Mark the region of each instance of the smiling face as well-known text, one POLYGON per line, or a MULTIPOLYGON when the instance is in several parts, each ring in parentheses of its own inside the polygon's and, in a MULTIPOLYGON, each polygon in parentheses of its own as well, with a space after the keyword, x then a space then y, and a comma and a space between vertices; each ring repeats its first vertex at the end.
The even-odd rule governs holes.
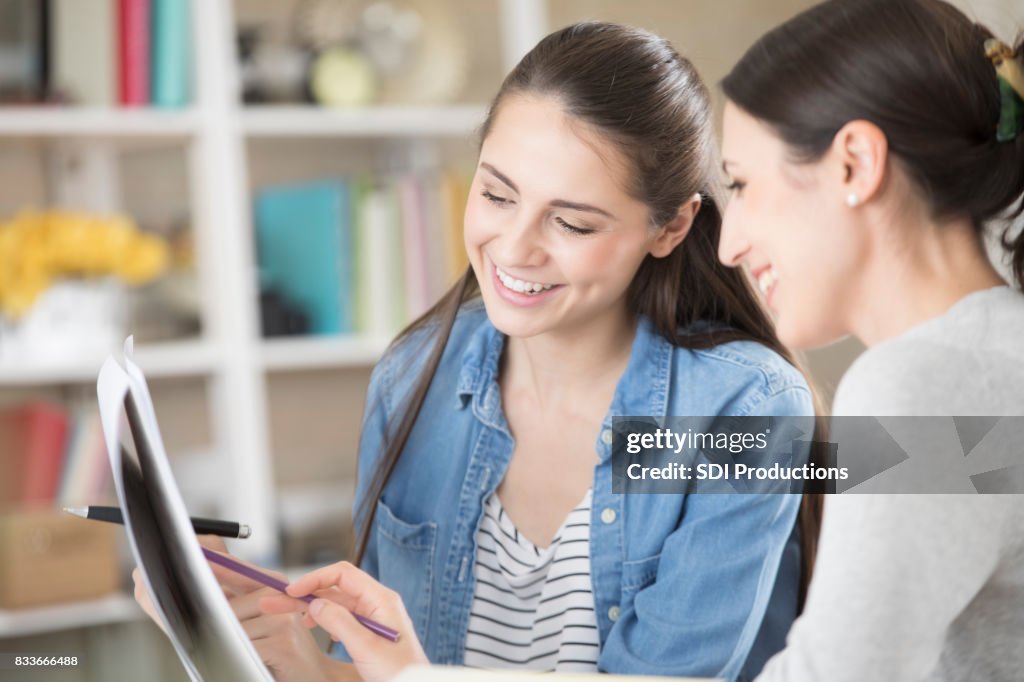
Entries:
POLYGON ((813 348, 836 341, 850 333, 849 312, 863 265, 866 247, 865 236, 852 221, 850 208, 846 205, 841 164, 836 163, 831 149, 820 161, 799 164, 790 159, 785 144, 769 128, 730 102, 726 105, 723 134, 723 163, 733 193, 724 213, 719 258, 727 266, 742 266, 749 272, 776 319, 777 332, 781 341, 792 348, 813 348))
POLYGON ((547 333, 585 333, 603 325, 622 324, 628 317, 624 294, 646 254, 664 247, 664 231, 650 228, 647 206, 627 193, 629 164, 613 144, 584 124, 569 118, 556 100, 544 97, 509 96, 503 101, 481 149, 479 162, 470 190, 465 215, 465 244, 491 323, 509 336, 525 338, 547 333))

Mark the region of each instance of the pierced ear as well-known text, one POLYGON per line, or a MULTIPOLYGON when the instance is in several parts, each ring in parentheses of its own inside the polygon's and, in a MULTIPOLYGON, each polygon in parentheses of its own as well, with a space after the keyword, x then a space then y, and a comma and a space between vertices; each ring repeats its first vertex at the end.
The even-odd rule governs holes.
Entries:
POLYGON ((843 168, 842 186, 836 199, 849 203, 848 198, 855 195, 859 200, 852 205, 859 205, 869 200, 879 191, 886 174, 888 159, 888 142, 884 133, 876 124, 863 120, 856 120, 848 123, 841 128, 833 140, 832 150, 843 168))
POLYGON ((695 218, 701 207, 701 197, 699 193, 693 195, 690 200, 681 205, 676 215, 671 221, 660 227, 650 247, 649 252, 654 258, 662 258, 668 256, 687 236, 693 224, 695 218))

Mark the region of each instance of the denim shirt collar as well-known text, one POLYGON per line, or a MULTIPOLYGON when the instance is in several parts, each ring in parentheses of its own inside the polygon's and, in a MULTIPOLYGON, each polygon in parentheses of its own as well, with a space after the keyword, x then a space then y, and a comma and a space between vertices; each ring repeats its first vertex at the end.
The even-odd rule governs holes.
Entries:
MULTIPOLYGON (((648 317, 640 316, 627 367, 617 385, 610 408, 603 421, 602 432, 611 429, 613 416, 666 415, 674 346, 656 330, 648 317), (643 382, 645 386, 637 386, 636 382, 643 382)), ((457 386, 457 408, 462 409, 471 404, 475 416, 489 426, 508 432, 501 405, 500 388, 497 381, 499 365, 506 337, 487 320, 475 330, 462 355, 459 379, 457 386)), ((602 462, 611 456, 611 448, 599 441, 598 453, 602 462)))

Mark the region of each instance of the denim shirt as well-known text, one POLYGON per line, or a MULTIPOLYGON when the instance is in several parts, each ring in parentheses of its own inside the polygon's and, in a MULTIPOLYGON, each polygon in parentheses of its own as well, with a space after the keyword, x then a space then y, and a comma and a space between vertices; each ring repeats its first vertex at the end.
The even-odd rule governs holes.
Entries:
MULTIPOLYGON (((708 676, 734 680, 751 680, 771 655, 782 648, 787 631, 796 616, 800 555, 795 525, 799 495, 709 494, 612 494, 611 437, 612 416, 813 415, 812 399, 802 375, 777 354, 756 342, 738 341, 698 351, 673 346, 641 317, 627 366, 596 439, 591 520, 591 579, 600 641, 599 670, 613 673, 708 676)), ((401 596, 431 663, 461 665, 474 589, 475 539, 485 501, 502 480, 515 447, 501 405, 498 371, 506 337, 491 325, 479 300, 463 306, 406 447, 378 503, 362 568, 401 596)), ((360 445, 355 519, 362 522, 370 480, 383 451, 386 429, 412 387, 431 347, 433 336, 424 328, 394 344, 372 373, 360 445)), ((344 660, 347 652, 338 644, 334 655, 344 660)), ((552 453, 552 475, 557 475, 557 453, 552 453)))

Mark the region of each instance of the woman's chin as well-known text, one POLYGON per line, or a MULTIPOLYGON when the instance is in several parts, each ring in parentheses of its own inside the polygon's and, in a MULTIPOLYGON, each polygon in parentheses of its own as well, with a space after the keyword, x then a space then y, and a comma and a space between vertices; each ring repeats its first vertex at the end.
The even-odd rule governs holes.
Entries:
POLYGON ((505 302, 500 300, 496 301, 485 295, 483 299, 489 321, 497 330, 508 337, 521 338, 533 336, 543 331, 542 326, 535 315, 531 318, 530 312, 517 310, 508 306, 505 302))

